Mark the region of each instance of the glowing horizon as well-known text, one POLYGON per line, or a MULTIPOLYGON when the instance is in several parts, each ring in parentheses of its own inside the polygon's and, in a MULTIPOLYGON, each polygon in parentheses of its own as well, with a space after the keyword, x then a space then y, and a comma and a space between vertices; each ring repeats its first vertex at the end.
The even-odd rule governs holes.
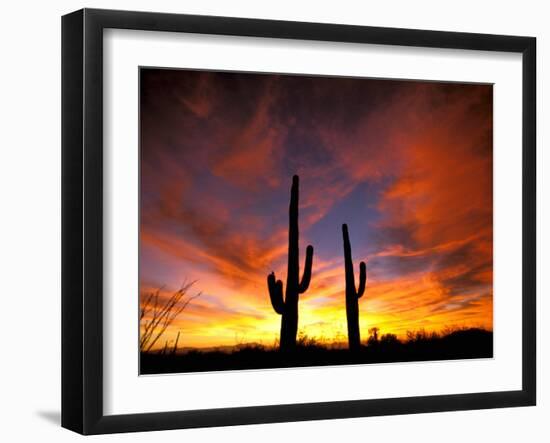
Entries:
POLYGON ((265 279, 272 270, 286 283, 288 212, 291 176, 300 175, 300 264, 302 268, 307 244, 315 247, 311 285, 299 300, 299 330, 308 336, 327 341, 346 341, 345 288, 341 224, 348 223, 357 282, 359 261, 367 262, 367 290, 359 302, 361 338, 366 341, 370 327, 403 337, 408 330, 436 331, 454 326, 493 328, 492 262, 492 86, 468 84, 148 69, 141 69, 141 184, 140 295, 162 288, 161 298, 178 289, 183 281, 196 280, 189 295, 202 292, 171 325, 155 348, 171 345, 180 330, 179 347, 228 346, 251 342, 272 345, 279 335, 281 317, 272 309, 265 279))

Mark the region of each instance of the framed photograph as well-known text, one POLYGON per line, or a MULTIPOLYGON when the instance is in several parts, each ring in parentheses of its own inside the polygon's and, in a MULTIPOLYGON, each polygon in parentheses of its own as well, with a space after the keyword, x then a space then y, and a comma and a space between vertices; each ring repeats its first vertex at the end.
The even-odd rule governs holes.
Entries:
POLYGON ((83 434, 92 434, 522 406, 536 404, 536 273, 535 38, 251 19, 83 9, 62 18, 62 242, 62 426, 83 434))

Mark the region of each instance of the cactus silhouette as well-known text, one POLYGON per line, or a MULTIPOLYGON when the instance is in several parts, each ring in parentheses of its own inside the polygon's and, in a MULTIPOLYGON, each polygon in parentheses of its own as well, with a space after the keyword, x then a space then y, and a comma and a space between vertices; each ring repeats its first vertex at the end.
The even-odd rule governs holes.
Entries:
POLYGON ((364 294, 366 282, 366 266, 364 262, 360 262, 359 285, 356 291, 353 263, 347 224, 343 224, 342 227, 344 248, 345 268, 346 294, 346 310, 348 334, 348 342, 350 351, 356 351, 360 349, 359 307, 358 302, 359 298, 364 294))
POLYGON ((281 280, 277 280, 274 272, 268 275, 267 280, 270 298, 273 307, 276 312, 281 315, 280 346, 280 350, 292 350, 296 345, 296 339, 298 327, 298 306, 299 294, 304 293, 308 288, 311 279, 311 275, 313 256, 313 248, 311 245, 307 246, 305 264, 301 281, 299 281, 299 230, 298 223, 299 181, 299 177, 295 175, 292 181, 291 193, 289 209, 289 235, 287 279, 285 295, 283 300, 283 284, 281 280))

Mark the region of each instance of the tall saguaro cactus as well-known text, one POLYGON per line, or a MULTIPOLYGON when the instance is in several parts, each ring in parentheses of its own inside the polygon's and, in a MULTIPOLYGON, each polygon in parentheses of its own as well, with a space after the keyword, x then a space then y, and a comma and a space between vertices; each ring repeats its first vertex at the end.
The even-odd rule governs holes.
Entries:
POLYGON ((344 247, 345 269, 346 293, 346 308, 349 350, 353 351, 360 350, 359 306, 358 303, 359 298, 364 294, 366 282, 366 266, 364 262, 360 262, 359 282, 359 286, 356 291, 353 263, 347 224, 342 225, 344 247))
POLYGON ((298 228, 299 177, 295 175, 292 182, 289 210, 289 235, 287 279, 285 295, 283 300, 283 284, 281 280, 277 280, 273 271, 267 278, 268 287, 272 305, 275 311, 282 316, 281 322, 280 341, 280 350, 290 350, 294 348, 296 344, 296 338, 298 327, 298 306, 299 294, 303 293, 308 289, 311 278, 312 263, 313 257, 313 248, 311 245, 307 246, 304 269, 301 281, 299 281, 299 226, 298 228))

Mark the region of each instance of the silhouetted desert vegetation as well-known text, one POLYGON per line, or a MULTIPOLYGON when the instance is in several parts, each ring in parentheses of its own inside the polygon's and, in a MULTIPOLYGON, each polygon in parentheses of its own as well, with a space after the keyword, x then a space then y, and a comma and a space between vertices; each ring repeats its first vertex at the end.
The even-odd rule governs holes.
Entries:
POLYGON ((378 331, 371 331, 371 335, 367 341, 362 343, 357 351, 351 353, 346 344, 330 343, 321 343, 314 339, 303 335, 299 336, 295 348, 290 351, 282 351, 276 346, 266 346, 252 343, 217 349, 188 349, 175 352, 157 351, 141 352, 140 374, 176 373, 230 370, 258 369, 379 363, 482 358, 493 358, 493 332, 479 328, 455 328, 445 330, 439 333, 429 333, 423 330, 407 333, 407 339, 400 339, 393 334, 378 335, 378 331))

